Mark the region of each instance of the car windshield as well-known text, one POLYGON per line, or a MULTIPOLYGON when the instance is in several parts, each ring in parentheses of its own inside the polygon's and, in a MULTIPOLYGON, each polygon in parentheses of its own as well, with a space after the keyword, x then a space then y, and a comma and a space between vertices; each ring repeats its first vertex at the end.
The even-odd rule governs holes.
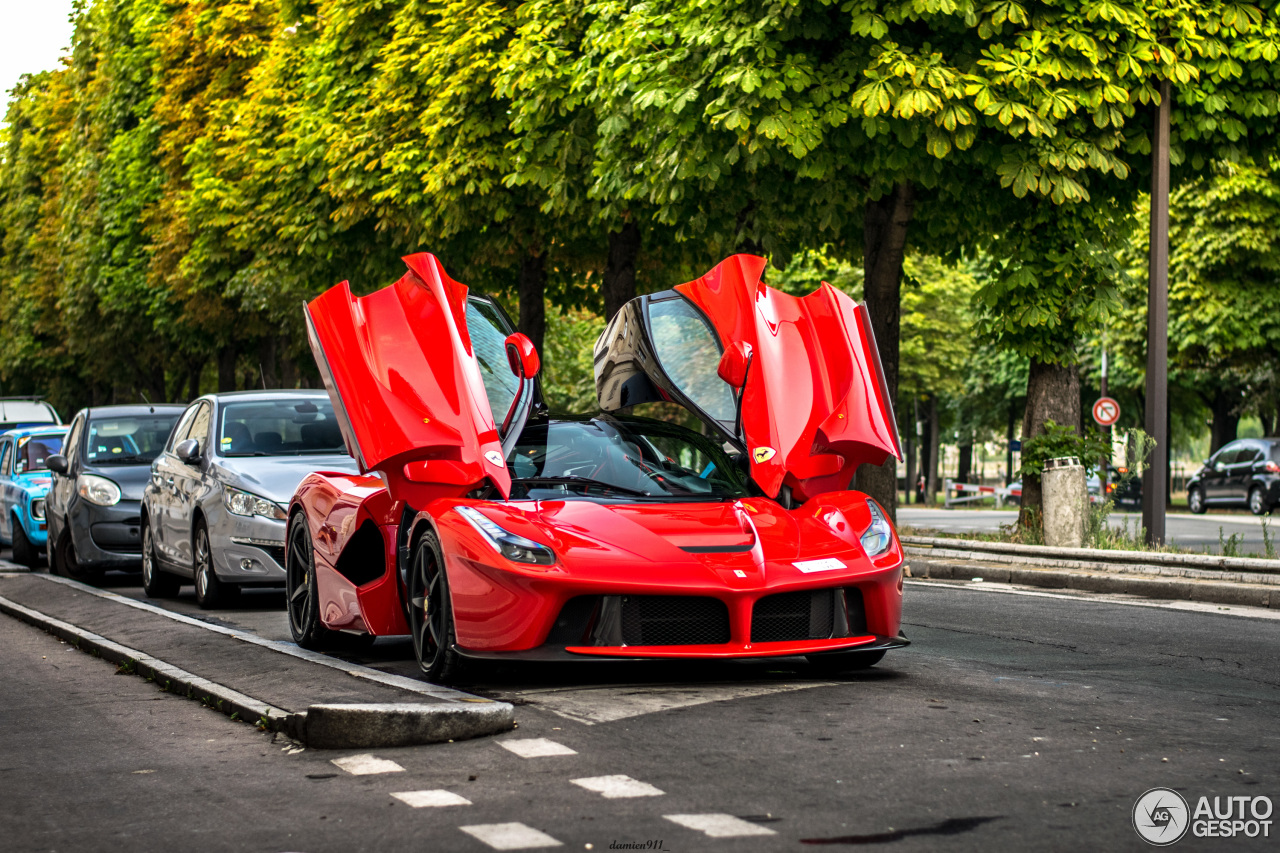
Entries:
POLYGON ((605 497, 632 500, 724 500, 748 495, 736 466, 714 441, 683 427, 654 420, 599 418, 585 421, 555 421, 527 426, 507 460, 513 476, 512 499, 564 499, 568 497, 605 497))
POLYGON ((279 399, 227 403, 222 406, 217 447, 220 454, 225 457, 309 455, 316 454, 338 454, 346 452, 340 428, 329 399, 316 397, 284 397, 279 399))
POLYGON ((175 422, 181 412, 157 413, 135 416, 118 416, 98 417, 89 421, 85 448, 85 460, 94 466, 104 465, 148 464, 162 451, 175 422))
POLYGON ((46 462, 47 458, 60 452, 62 445, 62 436, 36 436, 25 439, 19 439, 14 471, 17 474, 48 470, 46 462))

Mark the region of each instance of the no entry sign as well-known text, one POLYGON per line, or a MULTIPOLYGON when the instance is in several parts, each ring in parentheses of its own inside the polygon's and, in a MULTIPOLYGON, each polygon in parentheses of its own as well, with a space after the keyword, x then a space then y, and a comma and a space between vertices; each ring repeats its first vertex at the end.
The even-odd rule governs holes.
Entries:
POLYGON ((1107 427, 1113 426, 1118 421, 1120 414, 1120 407, 1115 399, 1108 397, 1101 397, 1093 404, 1092 413, 1095 420, 1100 426, 1107 427))

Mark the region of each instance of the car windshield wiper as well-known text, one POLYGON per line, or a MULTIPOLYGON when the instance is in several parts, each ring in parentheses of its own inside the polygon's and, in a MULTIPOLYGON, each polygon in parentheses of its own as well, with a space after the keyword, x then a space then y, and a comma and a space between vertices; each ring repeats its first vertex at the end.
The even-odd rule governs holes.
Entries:
POLYGON ((88 460, 90 464, 96 465, 113 464, 130 464, 151 463, 155 457, 146 457, 138 455, 122 455, 120 456, 112 456, 88 460))
POLYGON ((586 487, 596 487, 634 496, 641 497, 653 497, 652 493, 613 484, 584 477, 570 476, 560 477, 530 477, 513 479, 513 483, 528 484, 571 485, 586 487))

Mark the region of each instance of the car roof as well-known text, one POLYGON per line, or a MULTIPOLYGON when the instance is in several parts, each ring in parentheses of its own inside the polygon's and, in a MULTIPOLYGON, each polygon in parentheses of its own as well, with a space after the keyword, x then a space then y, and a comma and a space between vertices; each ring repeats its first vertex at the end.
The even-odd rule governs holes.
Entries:
POLYGON ((116 405, 87 407, 76 415, 83 413, 88 417, 115 416, 143 416, 155 413, 180 413, 186 408, 186 404, 163 403, 151 405, 143 404, 116 405))
POLYGON ((65 425, 42 425, 40 426, 35 426, 16 428, 0 433, 0 438, 7 437, 21 438, 24 437, 33 437, 51 435, 65 435, 68 429, 65 425))

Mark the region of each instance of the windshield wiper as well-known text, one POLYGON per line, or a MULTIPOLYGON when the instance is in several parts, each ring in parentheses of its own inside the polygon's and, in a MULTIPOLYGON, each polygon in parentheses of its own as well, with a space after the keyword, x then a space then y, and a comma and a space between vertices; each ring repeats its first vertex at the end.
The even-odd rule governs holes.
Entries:
POLYGON ((570 476, 560 477, 530 477, 513 479, 513 483, 528 484, 577 485, 585 487, 592 486, 638 497, 653 497, 652 493, 613 484, 584 477, 570 476))
POLYGON ((120 456, 112 456, 88 460, 90 464, 96 465, 113 464, 130 464, 151 463, 155 457, 147 457, 136 455, 122 455, 120 456))

